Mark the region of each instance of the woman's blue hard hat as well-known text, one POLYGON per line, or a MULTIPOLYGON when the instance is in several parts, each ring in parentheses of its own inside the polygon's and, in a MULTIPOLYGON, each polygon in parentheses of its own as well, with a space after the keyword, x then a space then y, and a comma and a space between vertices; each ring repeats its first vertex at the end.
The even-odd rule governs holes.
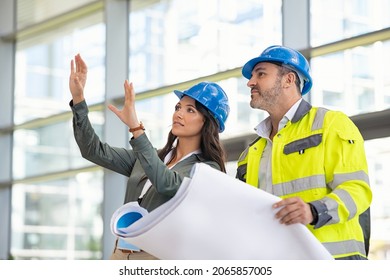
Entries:
POLYGON ((225 123, 230 111, 229 101, 227 95, 223 89, 217 84, 212 82, 202 82, 193 86, 187 90, 183 91, 174 90, 174 92, 178 97, 180 99, 185 95, 190 97, 197 101, 207 108, 211 113, 217 121, 219 128, 219 132, 223 132, 225 128, 225 123))

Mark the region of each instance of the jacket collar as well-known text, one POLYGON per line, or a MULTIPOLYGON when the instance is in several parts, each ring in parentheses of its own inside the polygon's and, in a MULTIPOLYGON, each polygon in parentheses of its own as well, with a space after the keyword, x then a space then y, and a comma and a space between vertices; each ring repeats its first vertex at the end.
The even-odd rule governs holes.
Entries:
POLYGON ((297 122, 301 119, 309 112, 312 107, 312 105, 303 99, 301 103, 300 103, 294 116, 291 121, 292 123, 296 123, 297 122))

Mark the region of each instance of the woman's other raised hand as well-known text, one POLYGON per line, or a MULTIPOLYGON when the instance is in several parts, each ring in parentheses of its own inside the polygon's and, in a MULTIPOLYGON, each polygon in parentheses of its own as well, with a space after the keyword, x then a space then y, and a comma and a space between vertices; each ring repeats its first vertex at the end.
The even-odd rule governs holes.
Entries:
POLYGON ((73 100, 73 104, 75 104, 79 103, 84 100, 84 88, 86 83, 87 75, 87 66, 84 61, 81 57, 80 54, 77 54, 74 59, 71 60, 71 71, 69 81, 69 86, 72 96, 73 100))

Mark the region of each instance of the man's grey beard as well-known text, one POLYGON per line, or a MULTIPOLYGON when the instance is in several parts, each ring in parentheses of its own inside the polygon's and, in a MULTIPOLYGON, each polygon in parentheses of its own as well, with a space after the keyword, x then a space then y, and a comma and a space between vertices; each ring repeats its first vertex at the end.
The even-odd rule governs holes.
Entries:
POLYGON ((250 102, 250 106, 255 109, 259 109, 267 111, 275 106, 282 92, 281 81, 281 77, 278 77, 274 85, 271 89, 265 90, 263 91, 259 90, 256 98, 252 98, 250 102))

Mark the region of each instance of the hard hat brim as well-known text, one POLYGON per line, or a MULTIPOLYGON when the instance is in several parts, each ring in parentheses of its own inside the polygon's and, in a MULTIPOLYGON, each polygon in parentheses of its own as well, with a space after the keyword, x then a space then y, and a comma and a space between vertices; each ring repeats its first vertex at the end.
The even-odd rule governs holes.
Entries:
POLYGON ((183 96, 184 94, 185 96, 184 92, 178 90, 174 90, 174 92, 179 99, 181 99, 183 96))
POLYGON ((264 57, 255 57, 247 62, 243 67, 242 70, 242 75, 249 80, 252 76, 252 72, 254 68, 258 63, 263 62, 276 63, 285 64, 285 59, 281 59, 273 58, 272 59, 264 57))
POLYGON ((307 79, 304 86, 302 91, 302 95, 303 95, 310 91, 310 90, 312 86, 312 81, 311 77, 303 73, 307 73, 304 69, 300 69, 297 65, 293 65, 289 63, 286 63, 286 59, 271 58, 263 57, 256 57, 246 62, 242 69, 242 75, 249 80, 250 80, 252 76, 252 72, 255 66, 259 63, 264 62, 275 63, 284 65, 289 66, 289 65, 296 69, 296 71, 301 72, 299 73, 304 75, 303 76, 307 78, 307 79))

